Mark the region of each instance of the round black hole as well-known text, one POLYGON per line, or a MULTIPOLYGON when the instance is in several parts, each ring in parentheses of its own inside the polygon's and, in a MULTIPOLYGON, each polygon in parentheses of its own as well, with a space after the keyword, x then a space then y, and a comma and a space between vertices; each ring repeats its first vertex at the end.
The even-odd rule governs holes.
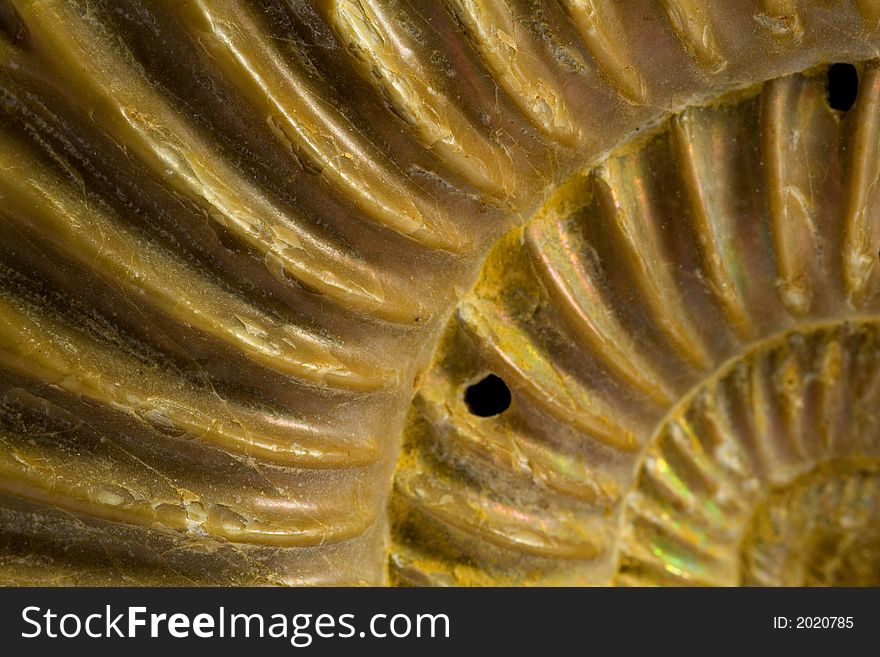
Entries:
POLYGON ((836 63, 829 68, 827 78, 828 102, 832 109, 847 112, 855 102, 858 92, 859 81, 856 69, 852 64, 836 63))
POLYGON ((507 410, 511 403, 511 392, 505 382, 499 377, 493 374, 489 374, 480 381, 469 386, 465 392, 464 399, 471 413, 477 416, 486 417, 497 415, 507 410))

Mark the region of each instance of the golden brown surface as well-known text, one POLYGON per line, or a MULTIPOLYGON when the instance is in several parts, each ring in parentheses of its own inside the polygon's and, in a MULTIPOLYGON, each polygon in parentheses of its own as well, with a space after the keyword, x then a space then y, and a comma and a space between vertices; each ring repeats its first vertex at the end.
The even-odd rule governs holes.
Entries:
MULTIPOLYGON (((780 503, 755 491, 802 500, 814 488, 856 481, 872 504, 873 417, 874 317, 878 279, 876 214, 878 73, 862 63, 860 100, 846 115, 827 107, 824 63, 869 61, 880 46, 880 6, 875 2, 783 2, 450 0, 437 2, 233 0, 2 0, 0 8, 0 436, 0 583, 269 584, 739 582, 740 554, 718 556, 722 541, 689 541, 702 531, 749 537, 756 556, 787 540, 785 527, 766 528, 780 503), (692 470, 675 428, 695 408, 681 401, 713 396, 739 370, 782 359, 791 336, 804 336, 807 352, 793 358, 792 399, 814 385, 829 423, 864 403, 866 423, 838 429, 850 439, 799 437, 806 446, 738 478, 725 472, 742 513, 707 527, 695 507, 718 492, 714 475, 680 493, 652 468, 683 477, 665 458, 672 443, 692 470), (514 389, 512 408, 496 418, 475 420, 462 405, 460 392, 484 371, 497 370, 514 389), (699 572, 656 562, 657 536, 682 547, 699 572), (851 465, 811 481, 809 469, 839 457, 851 465), (669 518, 680 528, 693 520, 693 536, 669 532, 669 518)), ((756 438, 774 446, 800 407, 778 399, 768 428, 732 431, 724 454, 756 438)), ((870 579, 857 560, 875 548, 832 549, 843 565, 809 581, 870 579)))

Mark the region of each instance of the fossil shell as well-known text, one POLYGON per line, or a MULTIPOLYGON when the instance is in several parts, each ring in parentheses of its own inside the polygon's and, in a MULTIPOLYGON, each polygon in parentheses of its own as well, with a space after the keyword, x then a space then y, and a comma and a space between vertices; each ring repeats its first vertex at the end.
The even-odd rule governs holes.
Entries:
POLYGON ((878 123, 880 8, 877 2, 659 0, 655 2, 458 0, 435 2, 235 0, 1 0, 0 9, 0 511, 0 582, 8 584, 421 584, 876 583, 878 328, 878 123), (509 410, 479 418, 467 408, 465 389, 492 371, 513 391, 509 410), (860 95, 848 113, 828 107, 825 78, 831 61, 858 62, 860 95))
POLYGON ((627 584, 864 583, 878 549, 866 530, 880 509, 874 494, 880 444, 877 422, 880 344, 876 178, 878 69, 870 63, 861 70, 861 94, 847 115, 828 106, 825 69, 777 79, 706 107, 689 109, 606 157, 602 164, 572 179, 531 223, 505 237, 492 249, 475 290, 464 297, 415 402, 395 486, 396 548, 392 563, 399 581, 627 584), (492 371, 510 384, 511 408, 493 417, 475 417, 461 389, 492 371), (814 545, 806 563, 795 565, 800 543, 814 545), (815 547, 837 540, 838 550, 815 547), (798 534, 814 522, 810 537, 798 534))

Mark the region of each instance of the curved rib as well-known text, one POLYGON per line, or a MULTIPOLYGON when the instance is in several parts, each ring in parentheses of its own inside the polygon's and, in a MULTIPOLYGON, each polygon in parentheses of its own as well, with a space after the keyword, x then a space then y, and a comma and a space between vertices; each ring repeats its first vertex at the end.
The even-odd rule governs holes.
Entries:
POLYGON ((496 310, 486 304, 463 302, 458 309, 458 317, 462 327, 493 352, 489 355, 515 379, 514 387, 523 390, 542 408, 559 419, 572 425, 592 438, 610 447, 623 451, 635 451, 638 446, 634 431, 611 420, 618 415, 600 397, 584 387, 572 377, 557 370, 528 335, 507 318, 495 316, 496 310))
MULTIPOLYGON (((346 307, 392 320, 409 321, 423 310, 418 300, 403 292, 400 282, 381 275, 341 249, 307 221, 277 207, 221 157, 206 139, 198 135, 168 104, 158 91, 146 82, 129 54, 104 41, 104 36, 65 3, 53 0, 36 3, 14 0, 27 24, 46 70, 64 78, 64 88, 75 89, 77 104, 87 107, 91 117, 117 142, 124 145, 157 177, 265 257, 270 270, 280 269, 346 307)), ((12 60, 6 68, 19 65, 12 60)))
POLYGON ((119 436, 92 431, 84 422, 58 430, 64 439, 46 440, 44 418, 38 418, 33 428, 18 426, 15 433, 0 428, 0 491, 37 502, 99 518, 150 527, 158 527, 185 532, 195 539, 208 536, 235 542, 282 546, 304 546, 340 542, 360 535, 375 521, 376 507, 363 497, 357 478, 339 472, 309 473, 309 496, 298 495, 299 485, 307 475, 293 470, 274 476, 255 476, 253 468, 245 463, 225 470, 227 477, 221 480, 207 479, 192 470, 176 468, 170 454, 142 452, 119 436), (71 459, 68 442, 76 437, 77 459, 71 459))
POLYGON ((422 142, 437 153, 450 168, 475 186, 497 196, 509 196, 517 189, 516 180, 507 154, 490 140, 465 114, 451 96, 431 83, 440 73, 424 59, 424 52, 393 15, 384 2, 373 0, 334 0, 326 10, 328 20, 339 35, 354 51, 362 76, 380 89, 390 100, 397 111, 413 128, 422 142))
POLYGON ((814 214, 813 182, 809 162, 811 153, 807 152, 808 135, 814 126, 805 112, 820 90, 818 82, 809 82, 796 77, 769 81, 764 88, 761 113, 762 149, 767 186, 770 225, 775 245, 776 260, 781 287, 780 292, 781 299, 790 312, 799 315, 807 314, 813 302, 814 273, 812 268, 817 256, 817 238, 814 214), (810 90, 805 108, 799 107, 807 90, 810 90))
POLYGON ((373 390, 391 387, 397 383, 397 374, 380 367, 379 363, 336 346, 331 342, 294 325, 269 316, 246 301, 216 285, 169 253, 128 231, 102 207, 81 198, 65 181, 54 175, 21 143, 0 132, 0 187, 6 212, 15 222, 28 227, 74 259, 106 280, 121 281, 138 298, 180 323, 191 326, 228 344, 253 361, 278 372, 320 385, 356 390, 373 390))
POLYGON ((797 0, 761 0, 762 13, 755 15, 755 20, 764 27, 769 30, 775 38, 782 40, 800 41, 804 33, 803 23, 799 14, 797 0))
POLYGON ((381 450, 376 437, 352 438, 349 431, 306 421, 290 413, 263 410, 221 398, 208 389, 193 389, 191 384, 163 372, 159 367, 147 368, 139 361, 107 345, 99 344, 8 297, 0 300, 0 364, 23 375, 41 378, 68 391, 130 414, 141 414, 161 425, 175 427, 223 449, 289 466, 325 468, 342 467, 375 462, 381 450))
POLYGON ((405 235, 427 247, 459 252, 471 248, 470 240, 448 220, 443 208, 422 195, 378 148, 360 133, 341 112, 326 101, 326 96, 303 70, 295 70, 293 62, 284 61, 270 40, 254 21, 245 4, 237 0, 211 1, 193 0, 187 3, 171 2, 170 9, 195 40, 201 44, 227 76, 266 117, 278 137, 306 155, 333 182, 356 201, 365 214, 386 227, 405 235))
POLYGON ((602 521, 590 522, 590 516, 571 513, 547 513, 538 508, 523 508, 492 499, 464 483, 424 469, 398 471, 395 485, 397 492, 408 502, 425 513, 450 526, 471 534, 500 547, 538 556, 569 559, 594 559, 604 551, 602 531, 597 528, 602 521))
POLYGON ((526 30, 519 23, 505 0, 450 0, 455 13, 464 25, 474 41, 487 66, 513 101, 535 126, 550 138, 570 147, 577 147, 583 139, 582 131, 566 100, 558 90, 565 87, 556 81, 559 76, 536 49, 529 47, 529 40, 517 37, 516 32, 526 30))
POLYGON ((725 228, 739 220, 735 212, 725 205, 723 196, 718 190, 729 183, 724 177, 723 165, 716 161, 717 152, 724 140, 735 136, 725 134, 723 121, 715 121, 713 116, 705 111, 698 114, 688 113, 676 117, 672 122, 671 132, 680 178, 700 246, 701 258, 713 293, 719 301, 730 324, 741 339, 749 339, 755 332, 740 280, 734 276, 734 270, 744 268, 736 261, 735 252, 728 244, 732 239, 725 228))
POLYGON ((711 1, 705 0, 660 0, 672 27, 685 49, 692 54, 696 62, 703 68, 716 73, 722 71, 727 65, 727 58, 720 52, 711 17, 711 1))
POLYGON ((880 243, 880 166, 880 71, 876 64, 866 65, 860 84, 860 92, 856 104, 852 110, 854 128, 849 146, 849 161, 847 199, 845 207, 842 258, 844 280, 850 303, 856 308, 862 308, 877 291, 878 283, 878 247, 880 243))
POLYGON ((710 356, 699 332, 691 319, 672 272, 668 268, 668 260, 662 251, 659 221, 661 221, 646 195, 646 181, 648 174, 643 163, 634 155, 632 158, 612 158, 596 170, 597 180, 605 184, 598 186, 606 223, 613 226, 626 251, 626 255, 641 290, 659 328, 678 352, 697 367, 706 368, 711 364, 710 356))
POLYGON ((562 221, 538 221, 526 230, 526 241, 541 279, 570 322, 578 337, 599 356, 604 364, 630 384, 659 404, 668 405, 676 398, 674 391, 670 390, 662 376, 658 374, 629 333, 620 323, 613 308, 604 296, 596 266, 583 250, 591 248, 588 244, 574 245, 572 236, 564 228, 562 221))
POLYGON ((625 33, 623 24, 613 3, 596 0, 563 0, 564 6, 578 29, 580 35, 591 55, 598 65, 601 73, 624 99, 633 104, 641 105, 646 103, 648 94, 646 83, 636 66, 629 47, 629 39, 625 33))

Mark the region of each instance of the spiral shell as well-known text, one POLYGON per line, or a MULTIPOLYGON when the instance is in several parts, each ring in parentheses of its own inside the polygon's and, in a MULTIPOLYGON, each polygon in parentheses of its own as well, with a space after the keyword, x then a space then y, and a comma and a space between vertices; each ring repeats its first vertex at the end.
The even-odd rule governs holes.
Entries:
MULTIPOLYGON (((860 517, 858 527, 868 527, 879 506, 873 494, 878 454, 880 251, 876 189, 878 69, 871 63, 862 68, 859 98, 847 114, 828 106, 826 69, 774 80, 706 107, 686 110, 575 178, 526 227, 505 237, 490 254, 475 290, 463 299, 415 402, 395 486, 397 547, 391 561, 400 582, 672 585, 798 584, 808 581, 771 556, 761 526, 773 524, 774 554, 787 550, 797 554, 797 518, 832 524, 825 506, 860 517), (463 391, 490 372, 505 380, 513 393, 510 408, 492 417, 477 417, 463 391), (797 492, 821 469, 829 481, 815 490, 797 492)), ((840 523, 816 528, 816 544, 835 533, 853 542, 862 530, 840 523)), ((836 558, 816 549, 807 565, 833 584, 836 570, 819 562, 836 558)), ((837 583, 855 583, 844 572, 837 583)))
POLYGON ((880 8, 874 0, 789 2, 444 0, 430 3, 369 0, 0 0, 0 484, 0 583, 11 584, 713 583, 865 580, 873 508, 873 377, 877 286, 878 71, 871 61, 880 46, 880 8), (778 511, 790 504, 808 518, 815 508, 836 509, 815 526, 816 545, 834 542, 837 564, 792 566, 792 531, 778 511), (496 417, 476 418, 464 402, 465 390, 491 370, 512 388, 512 406, 496 417), (860 94, 849 113, 827 107, 824 71, 831 59, 859 63, 860 94))

